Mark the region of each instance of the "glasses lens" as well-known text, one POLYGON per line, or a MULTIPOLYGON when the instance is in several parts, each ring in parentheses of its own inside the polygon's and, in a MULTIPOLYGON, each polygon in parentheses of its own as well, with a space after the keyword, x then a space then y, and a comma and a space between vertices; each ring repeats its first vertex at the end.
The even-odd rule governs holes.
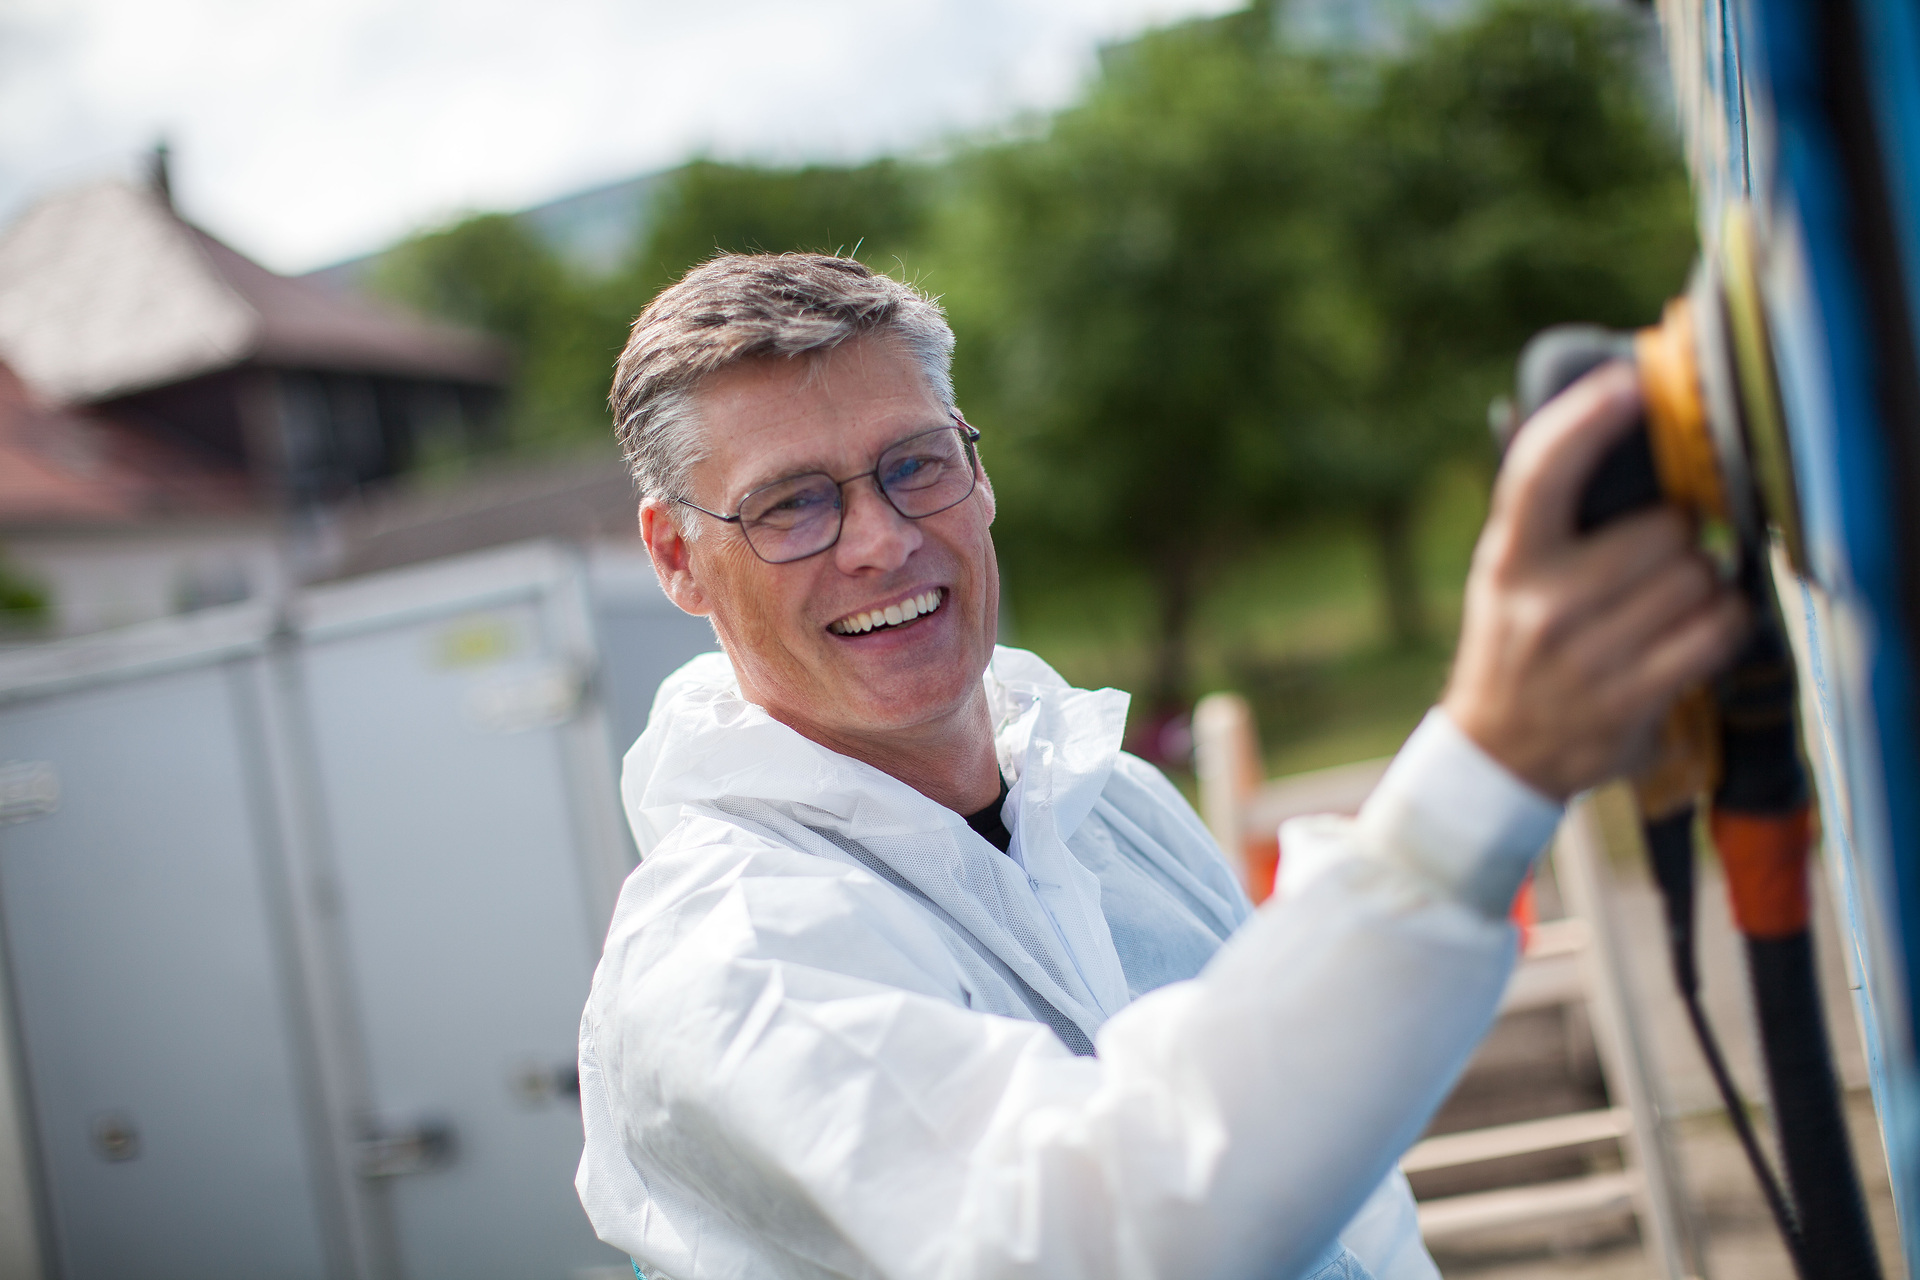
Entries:
POLYGON ((903 516, 916 519, 942 511, 965 499, 973 489, 975 474, 963 437, 957 428, 941 428, 908 438, 889 448, 881 457, 877 467, 880 486, 890 501, 903 516))
POLYGON ((808 474, 780 481, 748 494, 740 505, 741 528, 755 552, 768 561, 776 563, 803 558, 824 549, 838 537, 841 519, 840 489, 835 482, 825 474, 808 474))

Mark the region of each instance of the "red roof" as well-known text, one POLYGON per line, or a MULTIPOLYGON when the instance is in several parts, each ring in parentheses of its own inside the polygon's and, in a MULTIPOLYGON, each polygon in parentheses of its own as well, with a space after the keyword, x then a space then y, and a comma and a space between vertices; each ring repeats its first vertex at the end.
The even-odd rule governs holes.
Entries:
POLYGON ((243 514, 256 509, 243 473, 197 456, 188 446, 174 445, 101 416, 40 404, 7 365, 0 361, 0 526, 125 524, 163 516, 214 516, 243 514))

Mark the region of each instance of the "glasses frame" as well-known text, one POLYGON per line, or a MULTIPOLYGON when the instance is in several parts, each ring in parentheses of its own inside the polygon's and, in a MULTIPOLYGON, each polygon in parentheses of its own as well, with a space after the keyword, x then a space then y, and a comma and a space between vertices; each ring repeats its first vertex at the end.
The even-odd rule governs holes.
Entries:
POLYGON ((727 515, 707 509, 685 498, 675 497, 673 501, 714 519, 738 527, 744 540, 757 557, 770 564, 796 563, 832 549, 843 533, 847 506, 844 494, 846 486, 864 479, 872 479, 876 490, 889 507, 904 519, 919 520, 952 509, 970 497, 977 488, 980 470, 977 449, 981 433, 970 425, 957 410, 949 410, 955 426, 931 428, 903 437, 883 449, 871 469, 840 480, 823 471, 797 473, 755 488, 742 496, 733 514, 727 515), (775 560, 760 551, 747 532, 741 510, 757 493, 813 475, 823 476, 838 489, 837 522, 832 538, 817 549, 798 556, 775 560), (970 470, 968 490, 946 506, 912 516, 901 510, 879 479, 880 461, 895 448, 917 438, 948 430, 958 431, 970 470))

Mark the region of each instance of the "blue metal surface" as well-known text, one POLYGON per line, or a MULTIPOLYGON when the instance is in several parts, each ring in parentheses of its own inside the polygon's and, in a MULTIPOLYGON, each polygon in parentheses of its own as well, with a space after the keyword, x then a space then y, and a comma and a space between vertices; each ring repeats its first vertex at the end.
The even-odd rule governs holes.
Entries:
POLYGON ((1848 126, 1829 57, 1835 10, 1816 0, 1711 0, 1668 10, 1667 30, 1706 232, 1710 247, 1724 201, 1749 196, 1765 242, 1762 282, 1793 453, 1812 579, 1783 591, 1782 607, 1805 625, 1803 675, 1811 698, 1807 748, 1820 787, 1828 852, 1841 887, 1871 1068, 1910 1274, 1920 1275, 1920 1073, 1915 1054, 1916 996, 1920 991, 1920 702, 1906 577, 1920 570, 1903 538, 1901 503, 1920 500, 1900 470, 1906 443, 1889 431, 1920 432, 1920 422, 1890 422, 1888 385, 1914 355, 1895 346, 1911 337, 1884 324, 1890 296, 1912 317, 1920 300, 1920 17, 1912 0, 1851 0, 1858 27, 1859 77, 1840 88, 1864 92, 1871 115, 1871 147, 1854 151, 1868 132, 1848 126), (1872 262, 1873 242, 1860 232, 1864 201, 1884 199, 1898 263, 1872 262), (1862 156, 1875 160, 1886 190, 1876 195, 1861 184, 1862 156))

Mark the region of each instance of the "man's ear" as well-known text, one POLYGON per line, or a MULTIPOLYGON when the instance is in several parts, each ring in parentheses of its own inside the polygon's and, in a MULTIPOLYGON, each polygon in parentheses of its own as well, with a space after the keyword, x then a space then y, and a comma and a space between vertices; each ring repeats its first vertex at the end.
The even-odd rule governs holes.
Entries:
MULTIPOLYGON (((978 487, 983 490, 987 512, 988 524, 992 524, 997 513, 997 503, 989 477, 975 445, 972 452, 978 487)), ((953 407, 948 411, 954 420, 963 428, 970 432, 974 430, 957 407, 953 407)))
POLYGON ((641 536, 663 591, 674 604, 688 614, 699 616, 711 615, 712 606, 695 577, 691 561, 691 548, 667 502, 657 498, 647 498, 638 509, 641 536))

